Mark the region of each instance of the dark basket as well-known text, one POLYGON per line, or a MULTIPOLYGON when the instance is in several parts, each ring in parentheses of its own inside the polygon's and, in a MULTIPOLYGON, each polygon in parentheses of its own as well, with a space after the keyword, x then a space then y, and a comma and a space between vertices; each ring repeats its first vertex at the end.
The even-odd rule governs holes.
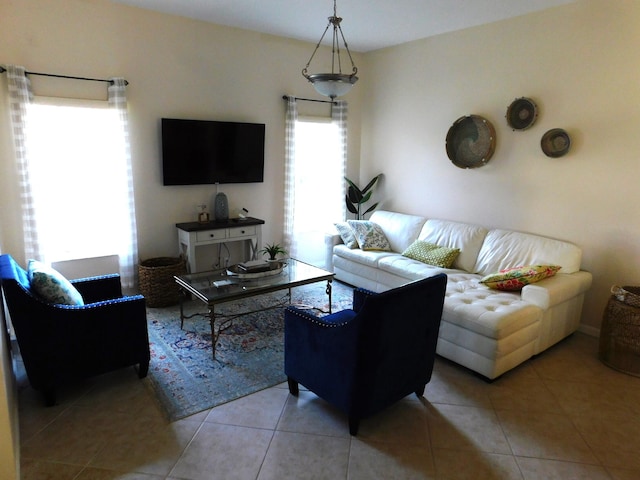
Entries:
POLYGON ((141 294, 145 297, 147 306, 152 307, 163 307, 173 305, 179 302, 180 289, 173 278, 176 275, 182 275, 186 273, 186 263, 184 259, 180 257, 159 257, 142 261, 139 265, 139 286, 141 294))

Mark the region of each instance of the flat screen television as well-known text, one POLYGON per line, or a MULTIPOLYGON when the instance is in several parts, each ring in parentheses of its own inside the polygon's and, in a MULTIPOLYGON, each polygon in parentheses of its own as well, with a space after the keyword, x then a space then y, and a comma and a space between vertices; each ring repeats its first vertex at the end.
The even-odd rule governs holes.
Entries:
POLYGON ((264 172, 264 152, 265 124, 218 121, 161 118, 161 129, 163 177, 163 185, 189 185, 263 182, 264 172))

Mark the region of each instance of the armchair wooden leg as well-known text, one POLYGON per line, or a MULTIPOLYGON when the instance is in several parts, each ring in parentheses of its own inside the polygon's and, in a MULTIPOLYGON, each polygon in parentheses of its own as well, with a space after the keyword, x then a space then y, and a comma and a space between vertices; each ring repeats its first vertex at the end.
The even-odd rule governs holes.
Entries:
POLYGON ((421 388, 417 389, 415 392, 416 396, 419 398, 423 396, 424 394, 425 389, 425 385, 422 385, 421 388))
POLYGON ((146 377, 148 373, 149 365, 149 361, 145 361, 140 363, 137 368, 138 377, 141 379, 146 377))
POLYGON ((290 394, 294 396, 298 396, 299 392, 299 387, 298 382, 287 376, 287 380, 290 394))
POLYGON ((55 389, 52 387, 47 387, 42 390, 42 393, 44 398, 45 406, 49 407, 55 405, 56 401, 55 389))
POLYGON ((351 417, 349 417, 349 427, 350 435, 355 436, 357 436, 358 431, 359 427, 359 419, 351 417))

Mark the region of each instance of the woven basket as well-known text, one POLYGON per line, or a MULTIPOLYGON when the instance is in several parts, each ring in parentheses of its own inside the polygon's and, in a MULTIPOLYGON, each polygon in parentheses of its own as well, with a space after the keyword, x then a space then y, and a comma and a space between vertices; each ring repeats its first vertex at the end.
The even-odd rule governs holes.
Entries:
POLYGON ((634 286, 625 286, 621 287, 614 285, 611 289, 611 293, 620 301, 629 305, 636 307, 640 307, 640 287, 634 286))
POLYGON ((604 312, 600 333, 599 350, 599 356, 602 362, 613 368, 632 375, 640 376, 640 308, 625 303, 612 296, 609 300, 604 312))
POLYGON ((163 307, 176 304, 179 300, 180 290, 173 277, 176 275, 182 275, 186 273, 186 264, 184 259, 180 257, 159 257, 142 261, 139 265, 139 285, 141 294, 145 297, 147 306, 152 307, 163 307))

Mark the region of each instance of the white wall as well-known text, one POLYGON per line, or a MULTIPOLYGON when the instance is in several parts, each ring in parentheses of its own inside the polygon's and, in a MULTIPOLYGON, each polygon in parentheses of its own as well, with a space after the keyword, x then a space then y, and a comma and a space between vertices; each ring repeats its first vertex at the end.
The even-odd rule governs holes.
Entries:
MULTIPOLYGON (((160 117, 168 117, 258 122, 266 124, 265 179, 263 184, 223 185, 218 188, 228 196, 230 212, 245 206, 252 216, 264 219, 263 238, 264 243, 281 242, 283 223, 284 109, 283 94, 319 98, 300 73, 314 48, 313 44, 219 26, 111 3, 106 0, 20 0, 0 2, 0 16, 3 20, 0 30, 0 64, 19 64, 32 71, 101 78, 124 76, 130 83, 127 91, 131 129, 131 141, 136 200, 140 258, 177 255, 178 251, 175 223, 197 220, 197 204, 210 203, 216 192, 215 186, 162 186, 159 128, 160 117)), ((4 248, 23 263, 21 222, 18 204, 19 194, 14 167, 8 116, 4 109, 0 119, 0 222, 9 227, 4 230, 4 248)), ((57 94, 61 89, 106 97, 105 85, 86 82, 56 81, 33 76, 35 94, 57 94)), ((360 92, 355 90, 350 96, 350 158, 354 159, 352 171, 358 168, 360 92)), ((300 103, 302 109, 329 114, 329 107, 300 103)), ((6 75, 0 75, 0 89, 6 92, 6 75)), ((316 56, 319 64, 330 57, 316 56)), ((61 228, 67 219, 61 212, 61 228)), ((103 236, 109 232, 92 232, 103 236)))
POLYGON ((527 231, 568 240, 583 247, 583 268, 593 273, 594 284, 586 299, 582 325, 597 333, 611 284, 637 284, 640 280, 640 215, 638 211, 640 167, 640 57, 636 54, 640 39, 640 2, 620 0, 580 0, 576 3, 526 16, 382 50, 367 55, 368 79, 363 115, 362 172, 363 181, 382 171, 386 176, 377 193, 384 207, 434 217, 527 231), (487 166, 467 171, 452 165, 445 152, 445 137, 457 117, 470 114, 482 115, 491 121, 497 132, 496 151, 487 166), (514 99, 524 96, 534 98, 540 111, 537 122, 527 131, 512 131, 505 121, 506 109, 514 99), (573 141, 569 155, 555 159, 546 157, 540 149, 540 139, 547 130, 557 127, 567 129, 573 141))

